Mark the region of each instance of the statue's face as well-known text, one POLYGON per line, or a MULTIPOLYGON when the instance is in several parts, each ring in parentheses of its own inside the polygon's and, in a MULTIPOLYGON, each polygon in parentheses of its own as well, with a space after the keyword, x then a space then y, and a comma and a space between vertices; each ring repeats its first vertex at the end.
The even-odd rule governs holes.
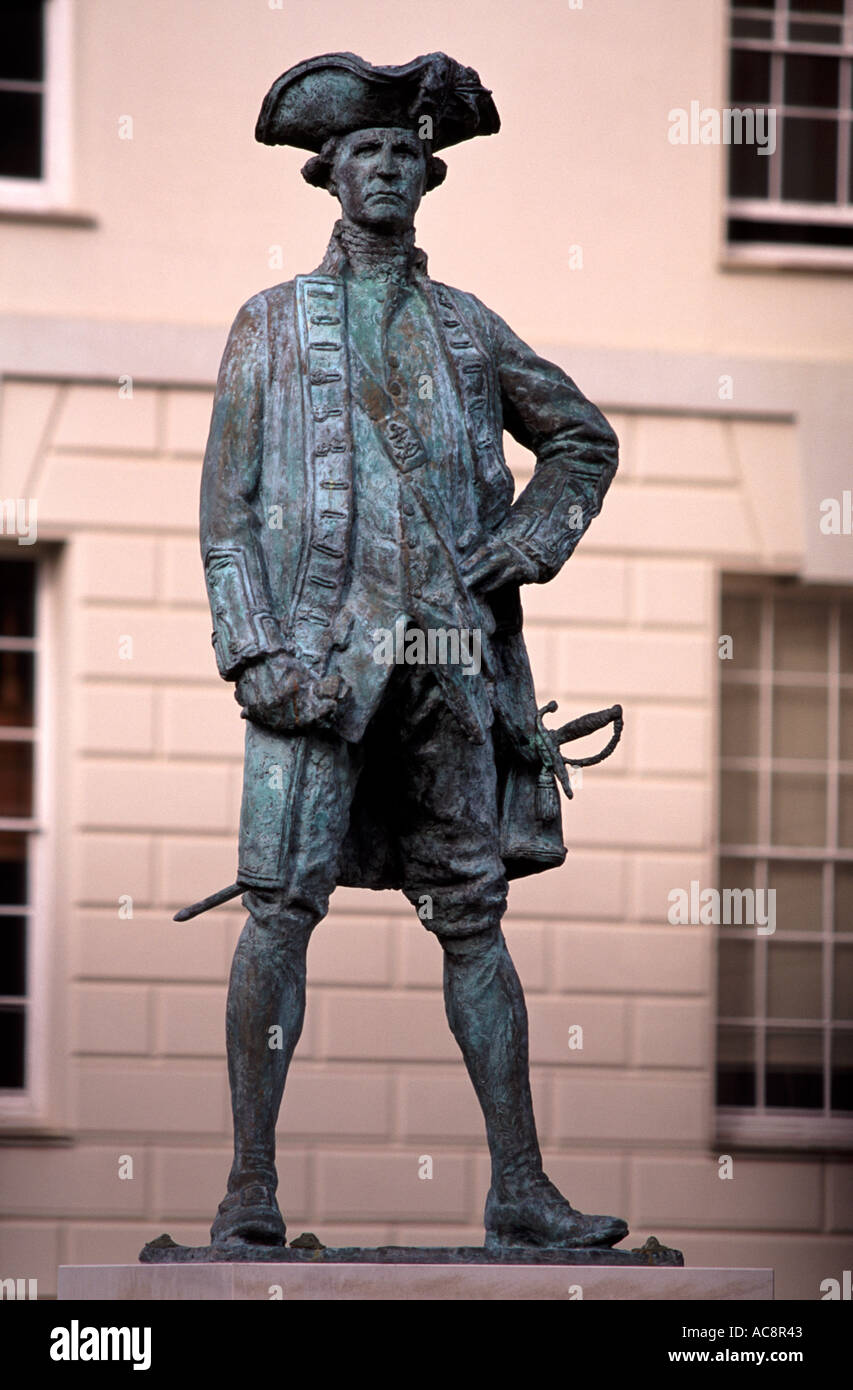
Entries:
POLYGON ((372 128, 351 133, 341 139, 335 154, 330 190, 339 200, 345 218, 353 224, 380 231, 401 231, 412 227, 415 213, 423 195, 427 167, 425 145, 413 132, 402 128, 372 128))

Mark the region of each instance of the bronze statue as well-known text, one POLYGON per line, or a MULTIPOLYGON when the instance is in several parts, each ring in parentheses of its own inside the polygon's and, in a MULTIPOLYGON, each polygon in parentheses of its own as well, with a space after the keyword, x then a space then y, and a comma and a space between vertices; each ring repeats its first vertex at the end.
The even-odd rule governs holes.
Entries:
POLYGON ((227 1044, 236 1149, 227 1191, 211 1228, 214 1245, 285 1242, 285 1225, 277 1204, 274 1131, 289 1064, 304 1021, 307 944, 337 884, 401 889, 443 947, 446 1011, 484 1114, 493 1179, 485 1207, 486 1247, 611 1247, 628 1233, 624 1220, 576 1212, 543 1173, 529 1088, 527 1018, 522 990, 500 929, 509 879, 561 865, 564 859, 557 781, 571 794, 559 743, 613 721, 621 729, 619 706, 553 732, 541 723, 523 638, 519 585, 547 582, 560 570, 599 509, 617 466, 617 436, 563 370, 539 357, 474 296, 429 279, 426 257, 414 244, 414 217, 422 197, 446 177, 438 150, 499 129, 499 114, 476 72, 436 52, 401 67, 375 67, 344 52, 302 62, 275 81, 262 106, 255 138, 312 151, 302 176, 339 199, 341 215, 319 269, 257 294, 242 307, 231 330, 219 376, 202 480, 201 539, 219 671, 235 688, 247 724, 237 883, 178 915, 185 918, 241 892, 249 917, 235 952, 227 1005, 227 1044), (503 428, 536 454, 536 472, 517 500, 501 448, 503 428))

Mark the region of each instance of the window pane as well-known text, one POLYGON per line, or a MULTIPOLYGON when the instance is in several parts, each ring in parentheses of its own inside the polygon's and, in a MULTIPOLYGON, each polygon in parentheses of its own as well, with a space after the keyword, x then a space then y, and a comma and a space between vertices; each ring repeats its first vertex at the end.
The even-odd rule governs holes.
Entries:
POLYGON ((834 1110, 853 1111, 853 1032, 838 1030, 834 1032, 832 1051, 831 1095, 831 1107, 834 1110))
POLYGON ((819 774, 777 773, 772 775, 771 796, 771 839, 774 844, 802 847, 823 847, 826 836, 826 778, 819 774))
POLYGON ((742 927, 763 924, 768 905, 763 890, 760 898, 757 897, 756 880, 757 876, 755 861, 749 858, 725 858, 720 859, 719 871, 720 908, 723 926, 742 927))
POLYGON ((12 91, 0 91, 0 176, 6 177, 39 179, 42 175, 42 98, 39 93, 12 91))
POLYGON ((773 756, 781 758, 804 758, 825 759, 827 755, 827 696, 824 690, 787 687, 777 687, 773 694, 773 756))
POLYGON ((773 10, 775 2, 775 0, 732 0, 732 8, 736 10, 739 9, 758 9, 773 10))
POLYGON ((768 956, 768 1016, 772 1018, 799 1019, 823 1018, 823 1004, 821 974, 822 947, 819 945, 788 943, 772 938, 769 943, 768 956))
POLYGON ((755 1071, 755 1045, 753 1029, 731 1028, 723 1026, 718 1030, 718 1044, 717 1087, 716 1103, 720 1106, 754 1106, 756 1102, 755 1071))
POLYGON ((27 818, 31 817, 33 808, 32 787, 33 748, 30 743, 1 742, 0 747, 0 816, 27 818))
POLYGON ((730 97, 733 102, 760 105, 769 101, 770 93, 770 54, 753 49, 733 49, 730 56, 730 97))
POLYGON ((839 99, 839 60, 833 57, 803 54, 790 54, 785 57, 784 80, 784 101, 786 105, 796 106, 837 108, 839 99))
POLYGON ((835 247, 853 247, 853 226, 829 225, 806 221, 778 222, 768 218, 762 220, 743 217, 727 219, 727 234, 729 241, 741 243, 765 243, 780 245, 805 245, 835 247))
POLYGON ((25 1010, 23 1006, 12 1006, 2 1005, 0 1009, 0 1089, 21 1089, 24 1085, 25 1010))
POLYGON ((782 198, 794 201, 835 203, 837 199, 836 172, 838 125, 836 121, 785 116, 782 123, 782 198))
POLYGON ((841 43, 842 29, 840 25, 796 22, 789 22, 789 36, 792 41, 829 45, 837 45, 841 43))
POLYGON ((820 1032, 774 1030, 767 1033, 766 1102, 771 1107, 802 1109, 821 1109, 823 1104, 822 1038, 820 1032))
POLYGON ((742 18, 733 20, 731 30, 733 38, 771 38, 773 31, 772 21, 765 19, 753 19, 742 18))
POLYGON ((32 727, 34 712, 34 658, 32 653, 4 651, 0 648, 0 725, 19 727, 32 727))
POLYGON ((724 683, 722 689, 722 715, 721 752, 724 757, 757 756, 759 751, 759 691, 758 686, 724 683))
POLYGON ((836 943, 834 947, 834 960, 833 983, 834 997, 833 1018, 837 1021, 846 1021, 853 1022, 853 944, 844 944, 836 943))
POLYGON ((37 0, 5 0, 0 9, 0 77, 17 80, 36 81, 43 79, 42 3, 37 0))
POLYGON ((732 144, 729 148, 729 196, 733 198, 758 198, 767 197, 769 192, 769 174, 770 158, 760 154, 757 146, 732 144))
POLYGON ((33 637, 35 633, 35 565, 31 562, 0 560, 0 637, 33 637))
POLYGON ((853 933, 853 864, 837 864, 835 870, 835 914, 834 928, 837 933, 853 933))
POLYGON ((754 965, 755 949, 754 942, 720 936, 718 950, 718 1015, 725 1018, 747 1018, 754 1016, 754 965))
POLYGON ((775 625, 773 662, 776 670, 793 672, 797 671, 826 672, 828 662, 828 614, 825 605, 777 600, 774 609, 775 625))
POLYGON ((789 9, 794 12, 811 14, 842 15, 844 11, 844 0, 789 0, 789 9))
POLYGON ((841 621, 841 670, 843 674, 853 675, 853 605, 846 604, 842 605, 840 617, 841 621))
POLYGON ((730 857, 722 857, 719 864, 720 889, 740 889, 754 886, 756 877, 756 869, 755 862, 752 858, 730 857))
MULTIPOLYGON (((722 634, 732 636, 733 650, 731 663, 720 663, 724 674, 730 666, 740 671, 756 671, 760 669, 760 646, 761 604, 759 600, 751 597, 733 595, 724 597, 721 608, 722 634)), ((853 610, 851 610, 851 672, 853 672, 853 610)))
POLYGON ((755 773, 727 771, 721 775, 721 839, 723 843, 748 845, 758 843, 758 779, 755 773))
POLYGON ((849 849, 853 848, 853 776, 840 776, 839 781, 839 826, 838 835, 839 847, 849 849))
POLYGON ((0 996, 26 995, 26 941, 27 919, 0 916, 0 996))
POLYGON ((796 862, 782 863, 771 861, 768 866, 768 888, 776 892, 775 905, 775 919, 777 932, 788 931, 820 931, 822 927, 822 865, 796 862))
POLYGON ((0 906, 23 906, 27 904, 27 837, 20 833, 0 832, 0 906))

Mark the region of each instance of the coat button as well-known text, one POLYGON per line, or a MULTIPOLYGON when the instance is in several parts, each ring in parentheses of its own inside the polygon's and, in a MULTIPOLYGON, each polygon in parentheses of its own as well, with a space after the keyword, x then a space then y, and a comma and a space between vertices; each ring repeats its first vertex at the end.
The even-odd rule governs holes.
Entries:
POLYGON ((397 381, 392 381, 389 386, 389 390, 392 395, 396 396, 400 395, 402 389, 401 384, 397 381))
POLYGON ((399 367, 399 358, 394 354, 390 354, 387 359, 388 364, 390 368, 395 369, 399 367))

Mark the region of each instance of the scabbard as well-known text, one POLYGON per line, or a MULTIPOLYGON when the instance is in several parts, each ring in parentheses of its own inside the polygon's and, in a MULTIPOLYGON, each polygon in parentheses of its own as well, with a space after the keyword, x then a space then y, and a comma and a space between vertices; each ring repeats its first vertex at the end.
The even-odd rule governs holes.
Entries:
POLYGON ((245 891, 245 885, 234 883, 195 903, 180 910, 174 915, 173 920, 180 922, 187 921, 240 895, 245 891))

